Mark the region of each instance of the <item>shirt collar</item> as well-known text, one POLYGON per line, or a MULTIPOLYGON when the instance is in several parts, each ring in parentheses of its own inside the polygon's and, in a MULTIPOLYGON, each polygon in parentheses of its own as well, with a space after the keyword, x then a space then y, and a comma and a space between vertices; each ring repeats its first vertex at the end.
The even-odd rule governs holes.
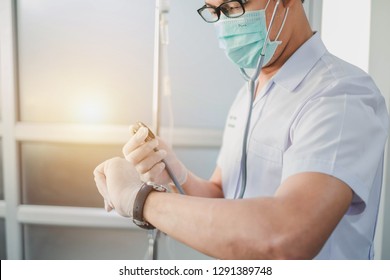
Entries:
POLYGON ((276 75, 274 76, 273 81, 277 84, 285 88, 291 92, 294 91, 306 76, 318 61, 327 51, 327 50, 318 33, 315 33, 312 37, 301 46, 286 62, 276 75))

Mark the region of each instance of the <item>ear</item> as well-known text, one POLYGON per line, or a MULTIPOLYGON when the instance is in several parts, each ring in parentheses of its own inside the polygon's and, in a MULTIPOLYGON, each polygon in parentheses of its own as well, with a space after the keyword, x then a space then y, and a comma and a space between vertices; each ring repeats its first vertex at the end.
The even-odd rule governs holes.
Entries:
POLYGON ((282 0, 283 4, 285 8, 289 8, 294 5, 297 1, 301 2, 301 0, 282 0))

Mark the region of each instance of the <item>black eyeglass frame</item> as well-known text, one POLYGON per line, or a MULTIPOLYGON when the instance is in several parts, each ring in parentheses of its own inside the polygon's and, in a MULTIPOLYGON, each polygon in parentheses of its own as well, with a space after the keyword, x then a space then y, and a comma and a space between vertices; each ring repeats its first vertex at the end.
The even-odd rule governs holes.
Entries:
POLYGON ((232 18, 237 18, 245 14, 245 10, 244 3, 245 3, 249 0, 231 0, 229 1, 223 2, 222 4, 217 7, 211 7, 206 4, 197 10, 198 14, 202 17, 202 19, 208 23, 213 23, 217 22, 220 18, 221 12, 227 17, 232 18), (231 16, 224 11, 221 7, 229 3, 233 3, 231 2, 238 2, 240 5, 243 11, 241 15, 240 13, 238 16, 231 16), (216 20, 210 21, 204 18, 202 15, 203 10, 207 10, 205 9, 213 9, 217 15, 217 16, 216 20))

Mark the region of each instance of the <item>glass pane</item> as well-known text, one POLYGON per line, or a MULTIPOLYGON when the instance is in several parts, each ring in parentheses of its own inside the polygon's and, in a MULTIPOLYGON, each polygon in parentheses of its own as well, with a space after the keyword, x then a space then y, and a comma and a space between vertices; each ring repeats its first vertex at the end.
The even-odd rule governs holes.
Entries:
POLYGON ((175 240, 164 234, 161 234, 158 243, 158 260, 195 260, 212 259, 211 258, 175 240))
MULTIPOLYGON (((195 11, 204 4, 204 1, 193 1, 171 0, 171 9, 169 15, 169 34, 170 38, 168 52, 172 91, 172 107, 175 118, 174 122, 176 127, 196 127, 222 129, 224 125, 230 107, 238 91, 245 83, 241 76, 237 67, 227 59, 223 51, 219 48, 213 24, 206 24, 195 11)), ((162 124, 168 124, 168 105, 162 102, 162 124)))
POLYGON ((217 156, 218 158, 219 149, 215 148, 187 148, 181 147, 174 149, 177 156, 183 163, 186 167, 199 177, 206 179, 210 178, 216 166, 217 156))
POLYGON ((44 226, 24 225, 25 253, 25 259, 59 259, 89 259, 93 260, 100 259, 144 259, 147 248, 147 231, 141 230, 112 229, 90 228, 66 227, 44 226))
POLYGON ((96 188, 93 176, 93 171, 98 164, 110 158, 121 155, 122 146, 87 145, 54 144, 42 143, 21 143, 22 203, 26 204, 49 205, 72 206, 99 207, 103 207, 103 200, 96 188))
POLYGON ((2 145, 2 140, 0 137, 0 200, 4 200, 4 194, 3 177, 3 162, 2 145))
MULTIPOLYGON (((141 230, 113 229, 89 228, 48 226, 24 225, 24 229, 25 259, 53 259, 57 260, 68 259, 89 259, 93 260, 102 259, 147 259, 148 240, 147 231, 141 230)), ((158 240, 158 259, 210 259, 210 258, 170 238, 163 234, 161 234, 158 240)))
MULTIPOLYGON (((18 24, 20 111, 21 121, 44 122, 87 122, 129 124, 139 119, 148 124, 152 121, 152 101, 154 38, 154 21, 155 1, 118 0, 107 1, 99 0, 19 0, 17 7, 18 24)), ((204 24, 195 10, 200 7, 198 1, 172 0, 171 10, 169 14, 169 62, 172 90, 172 104, 177 126, 223 128, 229 107, 243 82, 236 67, 228 61, 216 42, 215 33, 213 26, 204 24)), ((161 117, 161 123, 166 124, 169 113, 161 117)), ((167 104, 162 104, 163 114, 168 111, 167 104)))
POLYGON ((136 0, 113 0, 109 1, 95 0, 20 0, 17 5, 18 51, 19 70, 20 114, 21 121, 44 122, 105 123, 129 124, 139 119, 147 123, 151 122, 152 103, 154 28, 154 9, 155 1, 142 1, 142 5, 136 0))
POLYGON ((6 248, 5 231, 5 221, 4 219, 0 219, 0 258, 1 260, 5 260, 6 258, 6 248))

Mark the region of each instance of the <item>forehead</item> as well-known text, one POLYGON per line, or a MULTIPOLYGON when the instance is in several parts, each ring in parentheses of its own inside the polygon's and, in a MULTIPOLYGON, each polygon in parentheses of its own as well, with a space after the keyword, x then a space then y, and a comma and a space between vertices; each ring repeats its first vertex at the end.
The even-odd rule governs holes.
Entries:
POLYGON ((225 2, 227 1, 215 0, 205 0, 205 4, 206 4, 214 6, 218 6, 224 2, 225 2))
MULTIPOLYGON (((207 4, 213 6, 217 6, 221 5, 221 4, 226 2, 230 2, 232 0, 205 0, 205 4, 207 4)), ((242 3, 253 2, 261 2, 265 0, 241 0, 242 3)))

